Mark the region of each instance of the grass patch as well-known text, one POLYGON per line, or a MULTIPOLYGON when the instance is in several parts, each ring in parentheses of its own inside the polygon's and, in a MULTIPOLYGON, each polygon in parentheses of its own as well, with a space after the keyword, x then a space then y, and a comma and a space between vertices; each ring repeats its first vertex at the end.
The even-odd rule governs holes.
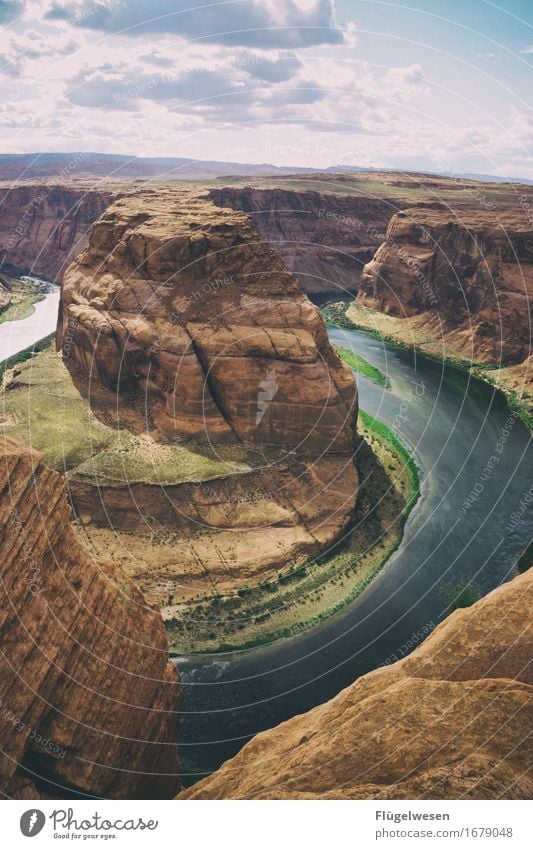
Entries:
POLYGON ((45 294, 37 283, 29 280, 13 278, 9 278, 9 294, 11 302, 7 309, 0 316, 0 325, 7 322, 15 321, 24 319, 28 317, 34 312, 35 304, 45 299, 45 294))
POLYGON ((359 355, 348 349, 343 347, 336 347, 336 351, 341 358, 351 369, 373 381, 385 388, 389 388, 390 384, 387 378, 383 375, 381 371, 359 355))
MULTIPOLYGON (((6 378, 2 394, 3 432, 43 453, 46 462, 53 468, 99 484, 153 483, 167 485, 207 480, 231 474, 244 474, 250 471, 254 458, 240 446, 220 446, 216 452, 209 446, 193 444, 163 444, 147 439, 124 426, 117 413, 117 399, 114 393, 92 384, 90 401, 71 374, 60 356, 53 352, 48 341, 46 349, 36 355, 31 349, 12 358, 4 366, 6 378)), ((125 400, 123 409, 129 409, 125 400)))
POLYGON ((370 434, 375 434, 383 441, 389 444, 392 448, 394 452, 401 460, 410 479, 411 485, 412 493, 406 507, 406 513, 409 514, 412 508, 420 496, 420 481, 418 468, 411 454, 397 437, 394 432, 383 423, 378 421, 365 411, 360 409, 359 412, 359 419, 370 434))
POLYGON ((325 553, 283 571, 275 579, 257 586, 242 587, 233 595, 198 598, 175 606, 166 622, 171 652, 180 655, 184 653, 197 654, 247 649, 294 636, 315 626, 341 610, 365 590, 400 544, 406 519, 420 492, 417 468, 409 453, 390 430, 364 412, 358 422, 359 443, 356 454, 361 487, 352 524, 345 536, 325 553))

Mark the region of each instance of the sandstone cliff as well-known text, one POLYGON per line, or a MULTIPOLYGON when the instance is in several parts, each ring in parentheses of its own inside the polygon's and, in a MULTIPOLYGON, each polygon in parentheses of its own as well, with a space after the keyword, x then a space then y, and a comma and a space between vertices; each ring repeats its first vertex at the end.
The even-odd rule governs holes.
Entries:
POLYGON ((183 190, 144 191, 118 200, 94 223, 87 248, 64 275, 57 339, 64 360, 61 375, 52 361, 41 369, 42 354, 27 368, 19 368, 4 395, 8 429, 15 423, 19 438, 27 438, 68 473, 71 499, 98 548, 129 564, 149 597, 168 607, 188 597, 223 592, 258 583, 323 551, 342 534, 354 512, 358 483, 353 457, 357 403, 354 377, 330 346, 323 320, 278 256, 261 238, 247 215, 216 207, 206 196, 183 190), (165 546, 158 539, 142 559, 125 553, 129 546, 114 531, 153 536, 163 531, 165 546), (38 388, 47 385, 68 401, 64 421, 50 409, 50 395, 38 388), (105 540, 93 538, 97 528, 114 532, 105 540), (31 405, 21 397, 30 392, 31 405))
POLYGON ((356 391, 351 373, 331 349, 320 314, 300 291, 295 277, 288 273, 280 259, 258 236, 248 216, 217 208, 206 199, 178 191, 138 194, 115 202, 92 228, 88 248, 65 274, 56 344, 82 372, 113 390, 139 392, 150 400, 148 426, 171 437, 201 441, 282 444, 284 448, 326 452, 351 451, 356 391))
POLYGON ((110 203, 112 196, 111 191, 99 191, 80 185, 70 186, 44 183, 5 185, 0 188, 0 266, 9 265, 44 276, 52 280, 61 280, 64 271, 72 259, 85 247, 90 227, 110 203))
POLYGON ((533 719, 531 661, 533 642, 530 614, 533 584, 533 569, 497 589, 470 608, 454 612, 406 659, 363 676, 331 701, 252 739, 241 752, 213 774, 181 794, 183 799, 260 798, 302 799, 306 798, 451 799, 532 798, 533 784, 530 776, 531 746, 527 739, 533 719))
POLYGON ((303 291, 315 298, 340 297, 357 292, 362 268, 371 258, 383 240, 387 225, 394 212, 405 205, 404 201, 361 195, 338 194, 328 191, 291 190, 281 188, 228 187, 210 189, 209 196, 217 205, 249 213, 258 231, 274 250, 280 254, 287 268, 297 276, 303 291))
POLYGON ((162 620, 117 570, 92 562, 69 524, 70 514, 61 477, 42 463, 39 455, 4 436, 0 448, 0 565, 1 577, 0 634, 2 653, 0 663, 0 790, 6 797, 31 798, 42 794, 61 797, 70 790, 111 798, 165 798, 179 786, 179 767, 176 754, 177 724, 180 691, 175 669, 167 662, 167 642, 162 620))
POLYGON ((521 211, 505 210, 494 212, 465 210, 456 214, 443 207, 434 209, 409 209, 394 216, 389 225, 385 241, 363 272, 358 302, 394 316, 407 317, 423 314, 425 331, 448 344, 466 358, 492 363, 514 364, 523 361, 531 352, 530 302, 533 295, 533 239, 530 226, 521 211))

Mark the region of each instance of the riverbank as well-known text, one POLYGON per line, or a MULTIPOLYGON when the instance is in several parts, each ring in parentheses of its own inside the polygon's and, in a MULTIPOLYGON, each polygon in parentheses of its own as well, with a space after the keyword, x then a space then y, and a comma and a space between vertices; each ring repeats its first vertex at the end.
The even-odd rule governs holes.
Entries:
POLYGON ((419 472, 411 456, 389 428, 360 410, 358 424, 359 442, 356 455, 361 484, 356 511, 350 530, 341 541, 328 552, 303 565, 293 566, 278 575, 278 580, 256 587, 242 588, 236 595, 215 597, 190 605, 180 605, 167 612, 167 626, 171 655, 194 654, 235 651, 263 645, 307 631, 342 609, 363 592, 400 544, 405 523, 420 494, 419 472))
POLYGON ((389 389, 390 384, 387 378, 381 372, 381 371, 359 355, 348 349, 343 347, 335 346, 336 351, 342 360, 354 371, 382 386, 389 389))
POLYGON ((8 322, 19 321, 29 317, 34 313, 36 304, 45 299, 46 293, 43 287, 51 284, 42 284, 35 279, 27 276, 17 277, 3 273, 0 276, 0 325, 8 322))
POLYGON ((361 330, 400 349, 410 350, 414 348, 424 357, 459 369, 493 386, 504 395, 511 410, 516 413, 529 430, 533 432, 533 390, 530 390, 532 377, 527 371, 528 365, 494 367, 493 365, 468 359, 441 340, 437 340, 425 332, 419 316, 410 319, 393 317, 361 305, 356 301, 340 301, 326 305, 321 311, 326 322, 332 326, 352 330, 361 330))

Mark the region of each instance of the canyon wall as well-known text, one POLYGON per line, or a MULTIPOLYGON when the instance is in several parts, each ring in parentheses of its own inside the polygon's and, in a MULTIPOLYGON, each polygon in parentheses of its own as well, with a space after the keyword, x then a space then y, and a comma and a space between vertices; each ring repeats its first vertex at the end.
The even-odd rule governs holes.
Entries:
POLYGON ((152 610, 118 570, 101 562, 93 563, 70 525, 70 514, 61 477, 42 463, 39 455, 4 436, 0 446, 0 562, 2 602, 0 606, 1 657, 0 662, 0 789, 5 797, 30 798, 76 792, 112 798, 164 798, 172 795, 180 784, 176 745, 180 690, 175 668, 168 663, 166 634, 159 614, 152 610))
POLYGON ((439 209, 409 209, 394 216, 389 225, 385 241, 363 271, 358 297, 360 303, 394 316, 405 317, 420 315, 425 317, 425 330, 436 338, 441 338, 464 356, 490 363, 520 363, 530 354, 531 339, 530 304, 533 293, 533 237, 530 226, 522 213, 508 210, 497 212, 465 210, 456 214, 443 206, 439 209))
POLYGON ((357 291, 362 270, 383 240, 388 222, 397 209, 407 205, 404 201, 336 193, 278 188, 269 189, 224 187, 210 190, 209 197, 217 205, 248 213, 259 233, 282 257, 287 268, 297 276, 304 292, 318 300, 333 297, 339 298, 357 291))
POLYGON ((90 227, 111 202, 112 192, 96 190, 81 184, 70 187, 63 184, 51 185, 44 183, 4 185, 0 188, 0 267, 10 265, 55 281, 61 280, 64 271, 70 262, 86 245, 90 227))
POLYGON ((533 719, 531 659, 533 647, 533 633, 530 614, 533 585, 533 569, 487 595, 471 607, 454 612, 406 659, 366 674, 327 703, 256 736, 234 757, 213 774, 182 793, 179 799, 459 799, 530 799, 533 794, 529 732, 533 719))

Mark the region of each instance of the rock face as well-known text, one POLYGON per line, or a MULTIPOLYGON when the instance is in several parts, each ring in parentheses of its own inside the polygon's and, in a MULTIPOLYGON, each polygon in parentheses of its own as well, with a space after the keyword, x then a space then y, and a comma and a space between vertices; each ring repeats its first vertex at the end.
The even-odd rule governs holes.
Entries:
POLYGON ((71 260, 86 246, 89 228, 111 202, 112 192, 93 190, 84 186, 49 185, 44 182, 29 185, 21 184, 14 187, 4 185, 0 190, 0 265, 11 265, 59 281, 71 260))
POLYGON ((304 292, 317 299, 340 297, 357 292, 362 268, 371 258, 383 239, 389 219, 404 202, 362 196, 356 197, 329 192, 288 190, 283 188, 266 189, 225 187, 210 190, 209 196, 217 205, 249 213, 259 233, 283 259, 286 267, 296 275, 304 292))
POLYGON ((533 641, 530 613, 533 585, 533 569, 497 589, 470 608, 454 612, 408 658, 365 675, 326 704, 255 737, 223 767, 179 796, 186 799, 266 798, 489 799, 500 798, 527 799, 533 795, 533 784, 529 773, 531 747, 527 740, 533 718, 531 664, 533 641))
POLYGON ((389 225, 386 240, 363 271, 358 300, 365 305, 395 316, 407 317, 420 314, 425 315, 427 331, 466 356, 490 363, 520 363, 530 354, 531 338, 529 305, 533 296, 533 239, 530 226, 522 213, 508 210, 493 212, 468 210, 455 214, 444 207, 435 209, 409 209, 394 216, 389 225))
POLYGON ((349 452, 353 442, 352 428, 356 409, 354 380, 329 344, 320 313, 300 291, 295 277, 289 274, 276 254, 261 240, 247 216, 217 208, 207 200, 180 192, 138 194, 115 202, 93 227, 88 248, 65 274, 56 344, 87 377, 91 376, 112 390, 138 392, 148 399, 148 426, 174 439, 183 438, 206 442, 248 442, 279 445, 292 449, 326 452, 349 452))
POLYGON ((69 524, 70 514, 61 477, 43 464, 38 454, 5 437, 1 441, 0 547, 1 595, 0 631, 2 652, 0 682, 0 787, 5 796, 20 798, 63 795, 66 789, 111 798, 164 798, 172 795, 180 784, 176 747, 180 690, 175 669, 167 662, 167 642, 162 620, 117 570, 93 563, 69 524))
POLYGON ((278 255, 261 239, 247 215, 216 207, 207 197, 181 190, 156 191, 127 196, 114 203, 93 226, 88 247, 65 274, 56 343, 76 380, 86 383, 86 396, 94 409, 91 386, 104 386, 114 399, 117 424, 128 427, 133 409, 142 425, 142 438, 156 444, 207 446, 216 454, 218 445, 263 451, 243 479, 230 474, 215 480, 182 477, 177 486, 133 479, 117 483, 71 472, 69 484, 75 507, 97 526, 147 533, 162 525, 180 532, 180 558, 159 559, 155 571, 160 587, 183 590, 192 580, 197 591, 227 590, 263 580, 280 567, 322 551, 342 533, 354 511, 358 481, 353 459, 357 399, 353 375, 331 348, 319 310, 304 295, 278 255))

